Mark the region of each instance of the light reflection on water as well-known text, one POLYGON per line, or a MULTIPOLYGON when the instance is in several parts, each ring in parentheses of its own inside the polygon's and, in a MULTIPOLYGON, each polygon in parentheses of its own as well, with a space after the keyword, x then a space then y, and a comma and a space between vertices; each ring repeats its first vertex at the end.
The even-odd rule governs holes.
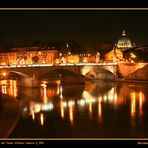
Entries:
MULTIPOLYGON (((143 117, 147 115, 148 113, 144 112, 143 107, 146 102, 147 104, 146 98, 145 86, 141 85, 133 84, 133 85, 122 83, 124 84, 120 84, 113 82, 102 82, 104 81, 94 83, 90 82, 86 83, 84 88, 78 85, 74 86, 70 85, 64 86, 58 83, 56 84, 51 84, 43 80, 40 88, 28 88, 21 90, 17 85, 17 81, 9 80, 11 81, 1 81, 1 91, 4 95, 8 95, 15 98, 18 98, 21 103, 23 108, 22 111, 22 115, 25 119, 31 117, 33 122, 40 122, 40 126, 44 126, 49 118, 45 118, 45 114, 49 112, 56 112, 60 116, 62 120, 69 121, 69 124, 73 126, 77 126, 77 122, 84 119, 88 121, 94 122, 98 121, 98 125, 101 124, 105 126, 109 120, 115 124, 114 122, 118 117, 122 121, 122 117, 120 114, 124 114, 124 116, 127 116, 127 121, 123 121, 127 124, 132 124, 130 126, 131 130, 136 123, 138 128, 140 126, 137 121, 137 117, 143 124, 144 122, 143 117), (109 112, 111 114, 111 117, 108 117, 109 112), (120 109, 124 111, 121 113, 120 109), (128 123, 128 119, 130 122, 128 123)), ((120 123, 118 123, 118 124, 120 128, 120 123)))

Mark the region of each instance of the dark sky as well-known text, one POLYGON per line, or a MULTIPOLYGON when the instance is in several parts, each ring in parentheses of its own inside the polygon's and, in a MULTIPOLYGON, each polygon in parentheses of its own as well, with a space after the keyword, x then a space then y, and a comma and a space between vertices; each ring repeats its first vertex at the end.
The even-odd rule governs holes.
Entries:
POLYGON ((137 44, 148 43, 148 10, 142 11, 144 10, 127 10, 122 11, 120 10, 95 10, 97 11, 91 10, 74 10, 76 11, 69 10, 63 11, 65 10, 47 10, 49 11, 37 10, 38 11, 33 10, 29 11, 30 10, 12 11, 8 10, 2 11, 1 9, 0 14, 0 39, 4 38, 7 42, 18 43, 25 42, 29 42, 37 40, 44 41, 72 40, 74 40, 85 46, 92 46, 97 45, 106 40, 111 42, 116 43, 118 39, 121 36, 123 28, 127 35, 131 40, 137 44))

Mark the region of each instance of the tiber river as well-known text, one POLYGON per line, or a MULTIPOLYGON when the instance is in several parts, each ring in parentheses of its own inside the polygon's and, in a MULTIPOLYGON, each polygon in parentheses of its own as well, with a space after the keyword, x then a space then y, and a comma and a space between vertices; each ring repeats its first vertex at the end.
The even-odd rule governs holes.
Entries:
POLYGON ((89 81, 84 85, 64 85, 56 84, 44 81, 41 82, 40 88, 23 88, 17 86, 17 81, 11 80, 3 80, 0 87, 3 94, 7 94, 13 99, 17 99, 20 103, 22 107, 22 112, 20 120, 18 124, 12 133, 10 137, 13 138, 81 138, 148 138, 148 83, 139 83, 117 82, 106 82, 102 81, 90 82, 89 81))

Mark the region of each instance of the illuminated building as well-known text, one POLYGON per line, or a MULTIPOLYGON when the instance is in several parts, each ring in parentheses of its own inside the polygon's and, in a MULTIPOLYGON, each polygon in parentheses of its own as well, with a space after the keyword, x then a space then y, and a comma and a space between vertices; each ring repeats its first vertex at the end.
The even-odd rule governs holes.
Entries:
POLYGON ((123 60, 123 52, 130 49, 134 47, 136 45, 132 45, 132 44, 129 38, 128 39, 125 32, 123 29, 122 37, 119 38, 117 44, 116 43, 114 49, 111 49, 113 50, 107 52, 104 56, 105 61, 119 61, 123 60))
POLYGON ((132 48, 127 50, 123 52, 124 56, 123 54, 124 58, 125 59, 129 61, 140 62, 147 62, 148 60, 148 55, 147 57, 148 53, 148 47, 134 47, 136 48, 132 48))
POLYGON ((38 51, 24 51, 14 52, 4 53, 0 53, 0 65, 24 65, 37 63, 37 64, 54 63, 56 58, 58 58, 58 50, 40 50, 38 51))
POLYGON ((4 66, 9 64, 9 60, 8 53, 0 53, 0 65, 3 65, 4 66))
POLYGON ((119 38, 117 44, 117 49, 121 49, 119 50, 123 51, 127 49, 132 48, 132 44, 129 38, 126 37, 126 34, 124 30, 123 29, 122 37, 119 38))
POLYGON ((70 63, 76 64, 79 63, 79 56, 75 55, 71 55, 67 56, 67 62, 70 63))
POLYGON ((108 61, 114 61, 115 59, 115 54, 116 56, 116 60, 122 60, 123 58, 123 52, 116 48, 112 50, 105 55, 105 60, 108 61))

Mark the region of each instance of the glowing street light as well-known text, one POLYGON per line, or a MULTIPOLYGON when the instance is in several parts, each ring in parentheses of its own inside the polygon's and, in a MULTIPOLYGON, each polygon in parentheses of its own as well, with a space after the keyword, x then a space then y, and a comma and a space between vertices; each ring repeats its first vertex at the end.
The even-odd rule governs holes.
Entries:
POLYGON ((68 55, 71 55, 71 52, 68 52, 68 55))
POLYGON ((2 75, 3 76, 5 77, 7 74, 6 72, 3 72, 2 75))

